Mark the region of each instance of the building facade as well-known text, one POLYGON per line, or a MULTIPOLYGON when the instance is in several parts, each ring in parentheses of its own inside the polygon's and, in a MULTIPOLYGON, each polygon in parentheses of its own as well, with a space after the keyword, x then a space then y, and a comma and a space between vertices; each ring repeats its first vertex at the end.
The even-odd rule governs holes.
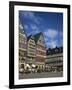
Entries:
POLYGON ((46 69, 44 70, 51 71, 63 71, 63 47, 59 47, 58 49, 57 47, 52 49, 49 48, 47 51, 47 55, 45 63, 46 69))
POLYGON ((30 65, 35 64, 36 54, 36 45, 34 39, 34 38, 31 34, 27 39, 27 59, 26 63, 30 65))
POLYGON ((46 54, 46 47, 44 39, 44 36, 42 32, 39 33, 34 36, 35 37, 36 49, 36 61, 35 62, 39 69, 40 69, 44 70, 45 66, 45 62, 46 54))
POLYGON ((19 68, 24 68, 25 63, 26 59, 27 51, 27 39, 26 35, 24 31, 24 29, 21 23, 19 21, 19 68))

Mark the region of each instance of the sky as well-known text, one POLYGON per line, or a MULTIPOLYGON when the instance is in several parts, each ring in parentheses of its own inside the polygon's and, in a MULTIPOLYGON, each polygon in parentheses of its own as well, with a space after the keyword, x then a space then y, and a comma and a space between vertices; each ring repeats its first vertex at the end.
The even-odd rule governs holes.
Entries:
POLYGON ((29 11, 19 11, 19 18, 22 24, 27 35, 27 36, 32 35, 34 35, 40 32, 43 32, 46 45, 47 48, 55 48, 57 46, 58 47, 63 46, 63 13, 49 12, 43 12, 29 11))

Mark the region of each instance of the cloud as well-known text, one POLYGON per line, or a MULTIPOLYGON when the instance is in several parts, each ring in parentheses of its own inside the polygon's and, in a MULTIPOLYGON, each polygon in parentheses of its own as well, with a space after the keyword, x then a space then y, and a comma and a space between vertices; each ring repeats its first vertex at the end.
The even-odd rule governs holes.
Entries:
POLYGON ((24 26, 27 32, 29 29, 30 31, 31 32, 27 33, 29 37, 29 35, 34 35, 40 32, 39 28, 36 24, 32 24, 32 22, 30 25, 26 25, 24 26))
POLYGON ((57 41, 55 40, 56 41, 51 41, 51 45, 53 49, 54 48, 57 46, 57 41))
POLYGON ((46 38, 47 37, 52 39, 56 38, 57 34, 58 36, 58 31, 53 29, 49 29, 44 32, 46 38))
POLYGON ((37 25, 35 24, 30 24, 31 29, 34 30, 38 30, 39 29, 37 25))
POLYGON ((24 25, 24 27, 26 30, 30 28, 29 27, 28 25, 24 25))
POLYGON ((45 41, 47 48, 55 48, 57 46, 62 46, 63 44, 63 37, 62 39, 63 35, 63 33, 64 32, 53 29, 46 29, 44 33, 45 39, 45 41))
POLYGON ((47 42, 46 43, 47 47, 50 48, 48 47, 55 48, 57 45, 57 40, 51 40, 47 42))
POLYGON ((32 31, 32 34, 35 34, 40 32, 39 27, 35 24, 30 24, 30 27, 32 31))
POLYGON ((30 18, 30 19, 34 18, 34 13, 33 13, 29 11, 28 12, 25 11, 21 13, 23 14, 25 18, 30 18))
POLYGON ((63 37, 63 32, 61 30, 59 34, 60 34, 60 37, 63 37))
POLYGON ((37 24, 39 24, 42 19, 34 14, 34 12, 26 11, 22 11, 19 13, 23 14, 21 15, 25 17, 25 18, 30 20, 37 24))
POLYGON ((36 24, 41 24, 39 23, 43 20, 39 17, 34 17, 34 20, 36 24))
POLYGON ((63 46, 63 40, 61 38, 60 40, 56 39, 47 39, 46 37, 45 41, 47 48, 55 48, 56 46, 61 47, 59 46, 63 46))

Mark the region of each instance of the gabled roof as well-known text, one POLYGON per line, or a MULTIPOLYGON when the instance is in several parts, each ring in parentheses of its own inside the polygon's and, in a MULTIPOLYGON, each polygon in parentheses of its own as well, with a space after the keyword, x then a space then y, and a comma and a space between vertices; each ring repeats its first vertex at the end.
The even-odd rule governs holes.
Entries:
POLYGON ((23 24, 20 20, 19 18, 19 33, 24 34, 26 35, 27 38, 27 34, 26 34, 23 24))
POLYGON ((27 41, 28 40, 30 39, 32 35, 31 35, 27 37, 27 41))
POLYGON ((33 39, 34 41, 34 36, 31 35, 27 37, 27 40, 33 39))
POLYGON ((19 33, 24 34, 24 32, 23 27, 21 22, 19 20, 19 33))
POLYGON ((37 43, 41 35, 43 35, 43 33, 41 32, 35 35, 34 36, 35 42, 37 43))

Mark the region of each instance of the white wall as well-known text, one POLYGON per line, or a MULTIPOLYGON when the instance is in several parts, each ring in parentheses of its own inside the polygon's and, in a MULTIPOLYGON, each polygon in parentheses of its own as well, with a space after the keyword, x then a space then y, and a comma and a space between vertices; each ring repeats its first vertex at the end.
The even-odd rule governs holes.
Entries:
MULTIPOLYGON (((8 80, 9 76, 9 0, 0 0, 0 90, 8 90, 8 82, 9 78, 8 80)), ((35 1, 42 2, 43 4, 43 2, 61 4, 70 4, 71 6, 71 16, 72 14, 72 0, 21 0, 24 1, 35 1)), ((63 86, 49 87, 35 88, 30 88, 29 90, 38 90, 42 89, 42 90, 46 89, 46 90, 50 89, 51 90, 55 90, 53 89, 58 90, 58 89, 61 90, 65 90, 63 89, 67 90, 71 90, 72 89, 72 85, 68 86, 63 86)), ((29 89, 27 88, 24 90, 28 90, 29 89)), ((72 19, 71 17, 71 21, 72 23, 72 19)), ((72 39, 72 36, 71 37, 72 39)), ((71 67, 72 69, 72 66, 71 67)))

